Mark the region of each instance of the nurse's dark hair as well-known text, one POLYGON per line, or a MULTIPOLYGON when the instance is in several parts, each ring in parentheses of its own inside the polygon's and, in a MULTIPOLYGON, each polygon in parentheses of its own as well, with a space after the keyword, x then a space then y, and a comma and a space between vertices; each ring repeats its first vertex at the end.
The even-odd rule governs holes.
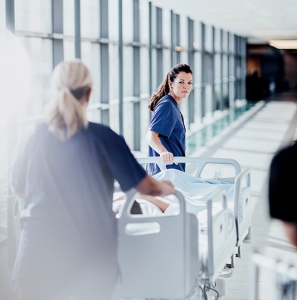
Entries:
POLYGON ((193 74, 193 73, 189 65, 185 64, 178 64, 171 68, 170 70, 167 74, 163 81, 158 88, 157 92, 153 94, 151 98, 148 106, 151 111, 153 111, 158 101, 164 96, 169 93, 170 90, 169 81, 173 82, 177 75, 181 72, 183 72, 193 74))
POLYGON ((87 66, 77 59, 70 61, 65 61, 58 64, 55 68, 52 77, 52 92, 53 90, 52 98, 48 105, 46 112, 46 121, 49 127, 49 129, 55 136, 61 140, 66 140, 70 138, 83 128, 86 128, 88 123, 86 115, 86 109, 85 96, 89 96, 93 83, 91 74, 87 66))

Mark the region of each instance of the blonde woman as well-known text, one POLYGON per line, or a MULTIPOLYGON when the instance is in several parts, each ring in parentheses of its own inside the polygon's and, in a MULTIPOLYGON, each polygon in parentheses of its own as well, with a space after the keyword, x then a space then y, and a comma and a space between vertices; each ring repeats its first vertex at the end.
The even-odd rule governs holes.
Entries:
POLYGON ((173 186, 168 182, 159 182, 147 175, 145 171, 136 161, 123 139, 108 127, 86 121, 86 110, 92 91, 92 79, 88 68, 79 60, 60 63, 54 70, 52 78, 53 95, 46 113, 45 121, 37 125, 35 132, 16 161, 12 173, 11 183, 16 193, 24 197, 20 220, 22 228, 18 253, 15 264, 13 279, 17 282, 21 300, 48 300, 68 299, 70 295, 73 300, 110 299, 118 275, 117 254, 117 232, 116 219, 112 210, 112 201, 115 178, 124 191, 134 187, 139 192, 150 195, 167 195, 174 192, 173 186))

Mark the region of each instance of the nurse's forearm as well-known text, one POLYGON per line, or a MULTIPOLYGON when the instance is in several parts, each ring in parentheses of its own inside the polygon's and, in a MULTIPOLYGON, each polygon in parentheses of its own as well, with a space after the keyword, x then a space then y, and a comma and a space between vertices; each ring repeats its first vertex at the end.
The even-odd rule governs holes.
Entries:
POLYGON ((169 195, 174 194, 175 191, 173 186, 171 182, 167 181, 158 181, 152 177, 148 175, 138 184, 138 185, 134 187, 137 191, 143 194, 153 196, 165 196, 169 195))
POLYGON ((151 148, 153 148, 159 155, 164 152, 168 152, 168 151, 162 144, 158 136, 159 134, 159 133, 152 131, 148 130, 150 131, 147 132, 146 139, 151 148))

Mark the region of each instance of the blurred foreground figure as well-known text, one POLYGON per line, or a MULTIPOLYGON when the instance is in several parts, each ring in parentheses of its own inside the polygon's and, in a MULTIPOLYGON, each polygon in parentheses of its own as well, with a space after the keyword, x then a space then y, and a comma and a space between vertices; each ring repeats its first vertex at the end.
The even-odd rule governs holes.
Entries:
POLYGON ((53 95, 46 113, 45 121, 38 124, 33 135, 29 140, 15 162, 12 172, 11 184, 15 192, 24 199, 20 219, 22 229, 13 278, 17 283, 21 300, 49 300, 68 299, 70 295, 73 300, 79 299, 84 300, 101 299, 106 300, 110 298, 119 273, 117 259, 117 223, 112 208, 112 202, 115 178, 124 192, 133 187, 143 194, 154 195, 167 195, 174 192, 173 186, 167 182, 159 182, 147 175, 145 171, 136 161, 122 137, 113 132, 109 127, 93 123, 87 121, 86 112, 92 89, 92 80, 90 72, 80 60, 60 63, 54 70, 52 78, 53 95))
POLYGON ((270 169, 269 186, 269 201, 270 217, 281 220, 284 226, 285 231, 291 243, 297 248, 297 216, 296 201, 297 197, 296 195, 297 163, 297 142, 279 151, 274 157, 271 163, 270 169))

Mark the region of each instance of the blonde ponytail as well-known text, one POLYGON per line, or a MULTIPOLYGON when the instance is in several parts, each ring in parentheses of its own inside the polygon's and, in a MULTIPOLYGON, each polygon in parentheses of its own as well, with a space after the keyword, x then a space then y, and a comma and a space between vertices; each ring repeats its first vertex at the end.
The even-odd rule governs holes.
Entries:
POLYGON ((58 138, 64 141, 72 137, 83 128, 87 127, 88 123, 86 115, 86 108, 87 104, 84 97, 90 92, 92 85, 92 80, 90 72, 82 62, 78 60, 60 63, 53 72, 52 81, 53 95, 46 112, 46 121, 49 127, 49 130, 58 138))

